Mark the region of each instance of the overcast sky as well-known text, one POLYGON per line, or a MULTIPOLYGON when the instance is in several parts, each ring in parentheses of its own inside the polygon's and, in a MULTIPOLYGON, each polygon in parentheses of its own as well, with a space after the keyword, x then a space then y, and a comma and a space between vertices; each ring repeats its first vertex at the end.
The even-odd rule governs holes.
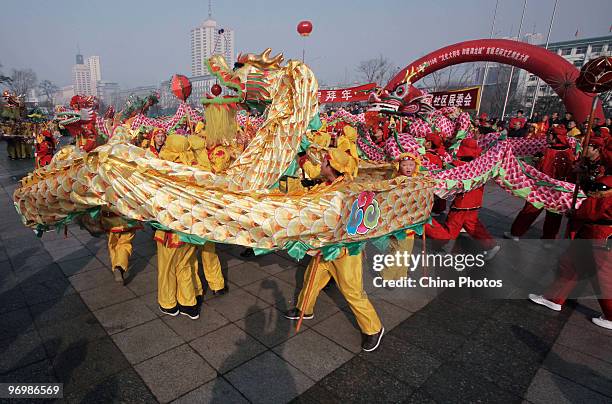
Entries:
MULTIPOLYGON (((360 79, 355 69, 359 62, 381 54, 387 57, 398 67, 403 67, 415 59, 438 48, 464 40, 489 37, 495 0, 357 0, 353 1, 343 0, 215 0, 213 4, 213 17, 222 26, 234 29, 236 33, 236 52, 259 52, 267 47, 284 52, 286 58, 300 58, 303 46, 306 51, 306 61, 314 70, 321 83, 329 84, 360 79), (311 37, 303 38, 296 33, 296 24, 303 19, 310 19, 314 26, 311 37)), ((156 85, 176 73, 190 75, 189 31, 208 17, 208 0, 100 0, 96 1, 82 0, 3 0, 0 9, 0 63, 5 74, 12 68, 31 68, 37 73, 39 80, 48 79, 61 86, 71 84, 71 71, 78 45, 85 56, 100 55, 103 80, 116 81, 124 88, 142 85, 156 85)), ((612 0, 560 0, 550 41, 571 40, 578 29, 580 38, 608 35, 612 22, 612 0)), ((496 37, 517 35, 523 0, 499 0, 496 37)), ((523 31, 547 33, 554 0, 529 0, 523 31)))

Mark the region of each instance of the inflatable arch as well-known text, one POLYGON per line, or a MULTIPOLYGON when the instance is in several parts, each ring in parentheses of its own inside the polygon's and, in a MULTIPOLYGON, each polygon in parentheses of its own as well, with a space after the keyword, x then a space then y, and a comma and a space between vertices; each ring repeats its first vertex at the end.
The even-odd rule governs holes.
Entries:
MULTIPOLYGON (((395 87, 408 79, 413 83, 433 72, 453 65, 470 62, 494 62, 511 65, 525 70, 539 77, 549 85, 561 98, 567 110, 573 113, 575 118, 581 122, 588 118, 594 95, 586 93, 576 88, 575 81, 579 74, 579 70, 572 64, 560 56, 541 47, 511 40, 497 39, 480 39, 453 44, 430 53, 412 63, 402 70, 387 84, 386 89, 391 92, 395 87)), ((604 116, 600 101, 595 114, 603 120, 604 116)))

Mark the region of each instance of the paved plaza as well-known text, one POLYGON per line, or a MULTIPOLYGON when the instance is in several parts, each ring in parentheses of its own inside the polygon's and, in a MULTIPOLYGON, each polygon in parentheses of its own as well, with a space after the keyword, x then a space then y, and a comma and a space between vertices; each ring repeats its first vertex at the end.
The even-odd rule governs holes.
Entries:
MULTIPOLYGON (((49 231, 41 239, 21 224, 11 199, 19 178, 32 168, 31 161, 9 161, 3 149, 0 153, 0 203, 3 208, 0 221, 0 382, 63 382, 65 402, 143 402, 218 403, 349 402, 468 402, 597 403, 612 402, 612 332, 593 326, 589 320, 599 310, 596 300, 574 300, 558 314, 522 299, 460 299, 441 289, 429 293, 367 288, 387 332, 379 349, 370 353, 360 352, 360 335, 353 317, 334 285, 320 295, 313 320, 305 321, 300 333, 281 314, 294 305, 308 261, 297 263, 281 252, 246 260, 240 257, 241 247, 219 246, 218 251, 230 293, 222 297, 206 294, 199 321, 162 315, 156 303, 157 263, 151 229, 137 233, 127 286, 120 286, 113 281, 105 238, 95 238, 73 224, 66 235, 49 231)), ((494 236, 500 239, 524 203, 493 184, 488 185, 481 217, 494 236)), ((522 251, 520 260, 537 263, 547 270, 555 267, 539 248, 522 251)), ((518 265, 513 250, 504 247, 492 263, 518 265)), ((535 239, 541 230, 542 217, 528 234, 535 239)), ((372 274, 366 271, 364 284, 371 285, 372 274)))

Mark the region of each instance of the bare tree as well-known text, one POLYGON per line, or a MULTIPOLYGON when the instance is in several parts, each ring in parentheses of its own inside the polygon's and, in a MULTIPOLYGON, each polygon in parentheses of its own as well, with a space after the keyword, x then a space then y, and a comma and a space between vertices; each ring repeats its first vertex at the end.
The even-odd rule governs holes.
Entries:
MULTIPOLYGON (((0 71, 0 84, 5 83, 7 84, 10 83, 11 80, 10 77, 6 76, 3 75, 1 69, 0 71)), ((0 69, 2 68, 2 64, 0 62, 0 69)))
POLYGON ((34 71, 30 69, 23 69, 21 70, 13 69, 10 77, 11 81, 10 80, 9 87, 19 96, 27 96, 29 91, 35 88, 37 80, 37 77, 34 71))
POLYGON ((52 104, 54 95, 59 91, 59 87, 52 82, 48 80, 43 80, 38 84, 38 88, 41 94, 45 96, 48 104, 52 104))
POLYGON ((393 72, 392 63, 385 57, 380 54, 378 58, 366 60, 361 62, 360 63, 356 70, 367 83, 372 83, 374 82, 380 85, 386 84, 386 80, 389 78, 389 74, 393 72))
POLYGON ((431 73, 424 77, 421 86, 431 92, 442 91, 464 87, 474 83, 476 76, 476 70, 474 64, 470 64, 464 66, 454 65, 431 73))

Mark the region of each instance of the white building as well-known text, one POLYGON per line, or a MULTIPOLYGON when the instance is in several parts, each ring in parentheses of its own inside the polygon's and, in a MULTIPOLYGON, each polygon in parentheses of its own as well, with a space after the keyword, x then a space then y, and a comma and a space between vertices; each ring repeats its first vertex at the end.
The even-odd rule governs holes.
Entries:
POLYGON ((88 57, 86 62, 85 62, 82 54, 76 54, 76 63, 73 67, 72 72, 74 93, 82 95, 97 95, 97 82, 101 80, 101 73, 100 56, 92 56, 88 57))
POLYGON ((76 94, 85 95, 93 95, 91 87, 91 83, 90 70, 88 66, 84 64, 82 55, 78 54, 76 56, 76 64, 72 67, 73 83, 73 87, 76 94))
POLYGON ((91 83, 90 85, 92 94, 97 94, 97 89, 96 89, 98 81, 102 80, 101 74, 100 57, 98 56, 91 56, 87 58, 86 66, 87 64, 89 71, 91 83))
POLYGON ((99 100, 105 104, 109 106, 111 105, 115 107, 115 109, 121 107, 121 96, 119 84, 115 82, 103 81, 101 80, 97 82, 96 91, 97 89, 96 95, 99 100))
MULTIPOLYGON (((606 36, 580 39, 550 43, 547 49, 557 54, 567 60, 579 69, 587 62, 592 59, 602 56, 608 56, 612 55, 612 35, 606 36)), ((537 86, 537 76, 528 74, 526 78, 526 89, 524 103, 525 107, 531 108, 534 94, 537 86)), ((551 96, 556 94, 552 88, 542 81, 540 81, 537 98, 551 96)), ((606 109, 612 108, 608 105, 606 109)), ((543 47, 546 45, 539 45, 543 47)))
POLYGON ((67 105, 75 94, 74 87, 73 85, 69 85, 60 88, 53 96, 53 101, 55 105, 67 105))
POLYGON ((192 76, 201 76, 209 74, 205 61, 206 59, 215 54, 223 54, 231 69, 235 61, 235 40, 234 31, 228 28, 219 26, 216 21, 211 18, 211 14, 209 12, 209 18, 203 22, 201 26, 193 28, 191 31, 190 43, 191 53, 191 68, 192 76))

